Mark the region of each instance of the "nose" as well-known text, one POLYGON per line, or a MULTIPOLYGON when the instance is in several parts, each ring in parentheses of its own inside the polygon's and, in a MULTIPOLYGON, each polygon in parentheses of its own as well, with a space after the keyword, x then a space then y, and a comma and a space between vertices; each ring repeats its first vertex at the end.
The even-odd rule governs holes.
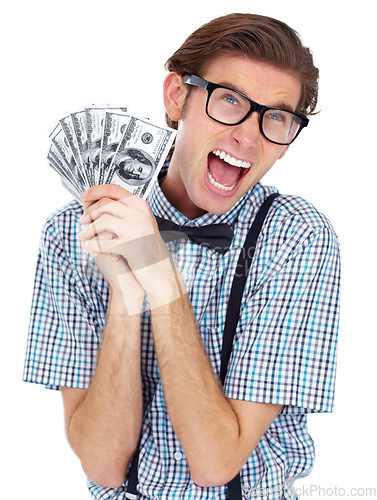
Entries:
POLYGON ((240 124, 233 127, 233 135, 234 139, 238 142, 239 146, 246 149, 252 148, 256 146, 261 136, 259 123, 260 117, 259 112, 253 112, 245 121, 240 124))

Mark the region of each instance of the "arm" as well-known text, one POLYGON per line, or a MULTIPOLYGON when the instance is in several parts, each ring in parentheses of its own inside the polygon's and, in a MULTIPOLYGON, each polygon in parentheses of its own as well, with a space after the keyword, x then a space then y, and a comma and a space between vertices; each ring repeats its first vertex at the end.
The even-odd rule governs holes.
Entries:
POLYGON ((109 283, 110 297, 106 323, 103 334, 96 371, 88 390, 61 387, 65 414, 66 431, 69 442, 81 461, 84 471, 90 479, 103 485, 115 488, 123 484, 129 462, 138 444, 142 419, 142 397, 140 367, 140 314, 144 293, 123 260, 115 256, 93 254, 109 283))
POLYGON ((115 306, 111 305, 106 326, 104 331, 97 369, 90 386, 88 390, 67 388, 61 388, 64 406, 67 437, 73 449, 80 459, 85 472, 90 479, 105 486, 118 487, 124 482, 129 461, 137 446, 140 433, 142 414, 142 399, 140 375, 140 345, 139 316, 128 317, 113 315, 111 311, 115 306))
POLYGON ((284 406, 227 399, 218 379, 213 373, 198 332, 188 299, 183 296, 161 307, 152 310, 152 329, 162 381, 165 400, 174 429, 180 441, 188 462, 193 480, 200 486, 207 487, 225 484, 235 476, 250 456, 271 423, 284 406))

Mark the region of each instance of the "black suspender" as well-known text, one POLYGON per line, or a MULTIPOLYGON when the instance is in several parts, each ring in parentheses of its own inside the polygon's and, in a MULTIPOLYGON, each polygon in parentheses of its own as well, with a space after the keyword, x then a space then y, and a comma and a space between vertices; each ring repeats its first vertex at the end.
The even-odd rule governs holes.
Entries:
MULTIPOLYGON (((229 299, 224 329, 221 357, 220 379, 223 386, 226 376, 228 363, 232 348, 234 336, 238 322, 243 292, 249 270, 255 250, 258 237, 269 209, 274 200, 280 194, 274 193, 265 199, 258 212, 246 238, 243 248, 242 247, 234 276, 229 299)), ((139 448, 134 455, 128 476, 128 483, 126 497, 131 500, 135 500, 138 498, 137 485, 138 480, 137 475, 139 452, 139 448)), ((228 492, 229 500, 242 500, 242 493, 240 479, 240 473, 228 483, 228 492)))
MULTIPOLYGON (((243 247, 241 250, 234 277, 229 298, 224 328, 223 340, 221 358, 220 380, 223 386, 226 376, 228 363, 232 348, 235 333, 239 317, 242 297, 249 270, 255 250, 258 237, 269 209, 274 200, 279 194, 275 193, 265 199, 256 216, 247 236, 243 247)), ((240 473, 228 483, 228 494, 229 500, 242 500, 242 493, 240 479, 240 473)))

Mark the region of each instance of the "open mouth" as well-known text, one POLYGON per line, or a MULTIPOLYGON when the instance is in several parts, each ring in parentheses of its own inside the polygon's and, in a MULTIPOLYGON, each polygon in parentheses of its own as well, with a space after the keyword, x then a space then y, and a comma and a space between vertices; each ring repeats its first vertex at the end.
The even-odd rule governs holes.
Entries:
POLYGON ((221 150, 213 150, 208 157, 208 179, 211 185, 225 193, 234 194, 232 192, 237 186, 241 178, 245 177, 251 166, 252 163, 238 159, 221 150))

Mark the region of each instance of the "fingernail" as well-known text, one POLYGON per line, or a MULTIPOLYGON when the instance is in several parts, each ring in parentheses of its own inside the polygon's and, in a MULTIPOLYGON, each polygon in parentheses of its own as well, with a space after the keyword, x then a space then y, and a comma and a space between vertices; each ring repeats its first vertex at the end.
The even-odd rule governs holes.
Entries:
POLYGON ((83 200, 85 200, 85 198, 87 194, 88 190, 85 191, 80 194, 82 195, 80 195, 83 200))

